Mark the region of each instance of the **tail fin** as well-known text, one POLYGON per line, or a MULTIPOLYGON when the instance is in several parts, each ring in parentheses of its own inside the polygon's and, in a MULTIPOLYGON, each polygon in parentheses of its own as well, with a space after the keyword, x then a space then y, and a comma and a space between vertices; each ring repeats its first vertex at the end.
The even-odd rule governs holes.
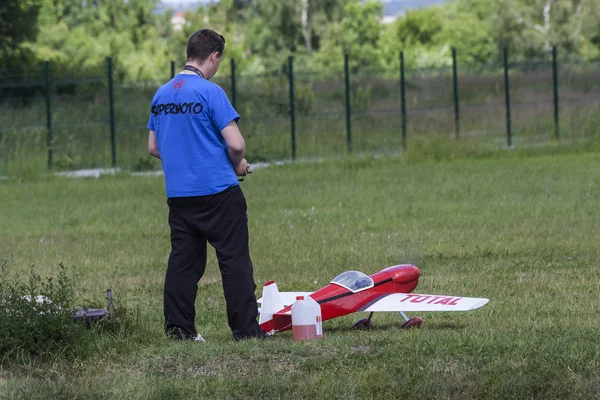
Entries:
POLYGON ((263 287, 262 303, 260 312, 259 325, 272 319, 273 318, 273 314, 279 311, 283 308, 279 291, 277 285, 274 281, 268 281, 263 287))

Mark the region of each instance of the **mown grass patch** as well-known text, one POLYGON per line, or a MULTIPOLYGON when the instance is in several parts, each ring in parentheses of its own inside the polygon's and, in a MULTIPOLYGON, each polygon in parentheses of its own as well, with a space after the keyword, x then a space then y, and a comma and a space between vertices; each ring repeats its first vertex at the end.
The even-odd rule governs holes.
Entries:
POLYGON ((162 281, 169 250, 167 215, 162 178, 117 176, 78 180, 43 176, 31 179, 0 181, 1 210, 0 253, 16 271, 34 263, 41 275, 54 275, 60 262, 77 272, 76 295, 78 302, 102 302, 105 288, 111 285, 117 298, 131 313, 121 331, 92 334, 76 357, 32 358, 4 363, 0 372, 0 392, 11 398, 207 398, 309 398, 318 396, 357 398, 395 398, 413 396, 428 398, 595 398, 600 389, 600 346, 597 339, 600 286, 598 234, 600 202, 600 153, 581 148, 496 152, 483 156, 456 153, 446 158, 407 156, 360 157, 276 166, 256 171, 241 184, 248 199, 252 254, 257 285, 276 278, 280 290, 315 290, 342 271, 354 269, 370 274, 394 264, 414 262, 422 271, 418 293, 490 297, 490 304, 474 312, 425 314, 421 330, 399 331, 400 317, 392 314, 376 315, 374 331, 360 332, 349 329, 359 315, 324 322, 325 340, 296 344, 287 332, 266 341, 233 342, 226 323, 225 307, 216 260, 212 254, 197 297, 197 327, 208 342, 201 345, 173 343, 162 337, 162 281))

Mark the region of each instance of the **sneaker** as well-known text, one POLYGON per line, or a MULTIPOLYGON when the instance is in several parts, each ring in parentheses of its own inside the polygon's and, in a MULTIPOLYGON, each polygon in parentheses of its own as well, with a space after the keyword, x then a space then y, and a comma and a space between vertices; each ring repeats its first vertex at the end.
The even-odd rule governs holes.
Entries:
POLYGON ((196 334, 198 335, 193 339, 195 343, 206 342, 206 341, 200 334, 196 334))
POLYGON ((177 327, 178 328, 174 328, 170 329, 167 333, 167 336, 177 340, 180 341, 188 340, 192 340, 196 343, 205 342, 207 341, 199 334, 194 335, 186 333, 182 329, 177 327))

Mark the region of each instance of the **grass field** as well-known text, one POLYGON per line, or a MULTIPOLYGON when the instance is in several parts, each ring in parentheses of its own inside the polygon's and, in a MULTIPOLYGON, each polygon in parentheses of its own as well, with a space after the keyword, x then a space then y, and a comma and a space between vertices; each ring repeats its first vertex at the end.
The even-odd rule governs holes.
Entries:
POLYGON ((361 314, 324 322, 325 340, 295 344, 288 331, 267 341, 233 342, 227 324, 218 268, 212 254, 197 297, 197 325, 207 344, 174 343, 162 337, 162 282, 170 246, 163 178, 120 176, 78 180, 54 177, 0 181, 0 257, 8 259, 10 272, 23 271, 32 263, 42 276, 55 276, 62 261, 73 276, 79 304, 104 305, 104 290, 111 285, 121 314, 121 328, 106 332, 90 331, 84 343, 75 343, 60 354, 3 359, 0 369, 0 398, 37 399, 305 398, 549 398, 590 399, 600 394, 600 263, 600 152, 575 150, 554 154, 547 150, 493 153, 486 158, 460 158, 436 161, 412 157, 351 158, 317 163, 298 163, 257 170, 241 185, 248 199, 251 246, 257 285, 275 278, 281 291, 319 289, 340 272, 355 269, 370 274, 394 264, 414 262, 423 272, 417 292, 490 298, 488 306, 472 312, 421 314, 425 322, 420 330, 400 331, 401 317, 393 314, 376 315, 374 331, 352 331, 351 325, 361 314))

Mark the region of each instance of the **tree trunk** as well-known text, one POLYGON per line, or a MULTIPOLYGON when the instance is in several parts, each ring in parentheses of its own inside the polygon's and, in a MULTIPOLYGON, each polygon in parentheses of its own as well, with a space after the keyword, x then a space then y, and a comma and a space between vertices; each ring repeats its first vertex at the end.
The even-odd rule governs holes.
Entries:
POLYGON ((309 0, 301 0, 302 4, 301 15, 302 33, 305 43, 306 50, 309 55, 312 51, 311 44, 311 35, 309 21, 309 0))

